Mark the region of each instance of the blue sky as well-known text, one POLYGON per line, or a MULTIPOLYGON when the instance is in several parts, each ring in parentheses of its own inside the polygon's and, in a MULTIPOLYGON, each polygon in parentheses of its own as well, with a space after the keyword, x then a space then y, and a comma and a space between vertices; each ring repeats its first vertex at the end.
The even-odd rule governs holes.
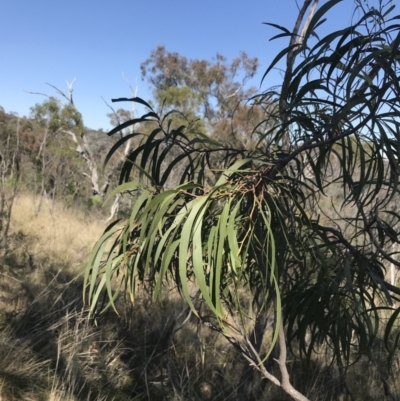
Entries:
MULTIPOLYGON (((211 59, 218 52, 231 59, 238 55, 240 51, 246 51, 250 57, 259 57, 261 66, 258 74, 251 83, 258 87, 263 73, 278 51, 288 44, 286 40, 268 41, 277 32, 262 22, 273 22, 292 29, 298 10, 295 0, 155 0, 151 1, 137 0, 90 1, 86 0, 6 0, 2 2, 0 18, 0 104, 7 112, 14 111, 22 115, 29 115, 29 108, 45 98, 29 94, 24 91, 56 94, 44 83, 49 82, 63 90, 67 89, 65 82, 77 78, 74 87, 74 98, 76 106, 83 114, 85 125, 92 128, 110 129, 106 115, 109 111, 100 96, 110 102, 112 98, 131 96, 129 87, 122 77, 122 72, 135 85, 137 79, 138 96, 149 99, 151 94, 146 82, 141 80, 140 65, 157 45, 165 45, 168 51, 175 51, 189 58, 211 59)), ((354 0, 345 0, 329 14, 330 18, 324 29, 337 29, 350 23, 354 6, 354 0)), ((263 89, 279 82, 276 74, 264 83, 263 89)))

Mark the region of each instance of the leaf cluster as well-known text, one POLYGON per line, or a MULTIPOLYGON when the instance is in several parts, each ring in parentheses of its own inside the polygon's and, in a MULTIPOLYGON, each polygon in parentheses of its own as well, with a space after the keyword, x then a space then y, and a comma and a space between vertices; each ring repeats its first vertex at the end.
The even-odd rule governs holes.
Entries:
MULTIPOLYGON (((250 305, 258 313, 272 310, 275 320, 270 352, 275 345, 282 320, 285 324, 289 341, 299 345, 293 352, 308 358, 323 345, 331 347, 333 359, 346 366, 366 352, 379 333, 383 312, 392 313, 392 302, 400 293, 400 289, 385 280, 385 262, 400 266, 390 248, 398 243, 400 214, 390 205, 398 197, 400 143, 399 108, 399 76, 400 18, 384 8, 369 10, 350 26, 319 38, 316 31, 338 0, 329 0, 314 14, 302 39, 298 41, 288 29, 274 25, 282 32, 276 37, 287 37, 291 43, 277 55, 267 70, 266 75, 285 57, 288 65, 282 84, 253 97, 252 101, 264 112, 264 119, 252 129, 258 139, 255 146, 244 147, 226 146, 195 130, 190 123, 171 130, 170 113, 159 116, 142 98, 124 99, 144 104, 150 111, 141 118, 128 121, 112 130, 110 136, 133 124, 153 124, 156 128, 148 135, 137 132, 130 135, 142 137, 141 145, 131 152, 121 170, 120 185, 115 192, 139 194, 129 218, 111 224, 94 248, 85 272, 85 291, 94 311, 105 290, 111 306, 122 288, 134 300, 138 285, 149 282, 156 300, 162 295, 164 283, 171 281, 178 286, 184 298, 195 314, 202 318, 195 300, 196 290, 224 331, 227 314, 232 318, 238 331, 247 336, 245 322, 251 314, 250 305), (333 189, 342 193, 334 206, 338 216, 330 217, 320 200, 333 189), (252 301, 245 305, 240 298, 244 287, 252 301), (136 170, 139 174, 136 182, 131 182, 131 173, 136 170), (206 179, 210 172, 216 176, 212 182, 206 179)), ((176 56, 169 58, 176 71, 164 83, 150 65, 165 56, 165 49, 161 48, 143 67, 155 74, 152 79, 166 86, 177 86, 179 82, 178 69, 187 70, 187 61, 176 56)), ((395 323, 392 317, 385 334, 388 351, 393 352, 390 331, 395 323)), ((126 136, 111 149, 110 155, 126 141, 126 136)))

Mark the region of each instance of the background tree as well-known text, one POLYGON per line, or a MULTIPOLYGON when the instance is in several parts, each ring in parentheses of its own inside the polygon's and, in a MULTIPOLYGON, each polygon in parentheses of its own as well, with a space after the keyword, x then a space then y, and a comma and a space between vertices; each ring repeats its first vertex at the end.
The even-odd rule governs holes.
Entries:
MULTIPOLYGON (((42 93, 30 93, 44 95, 49 99, 31 108, 32 115, 42 128, 41 141, 36 158, 42 179, 42 194, 51 193, 54 197, 56 193, 65 200, 69 195, 73 199, 84 199, 91 206, 100 206, 103 202, 112 178, 112 174, 118 163, 115 158, 105 171, 101 171, 100 163, 105 150, 115 142, 107 136, 84 127, 82 115, 76 107, 73 100, 73 84, 75 80, 70 83, 67 82, 68 92, 66 93, 54 86, 49 84, 61 97, 59 98, 42 93)), ((126 114, 133 119, 133 114, 122 110, 115 112, 112 108, 113 118, 120 122, 119 117, 126 118, 126 114)), ((118 209, 120 196, 117 196, 111 208, 109 219, 113 218, 118 209)), ((123 159, 130 148, 130 140, 128 140, 123 151, 119 153, 119 159, 123 159)))
POLYGON ((10 226, 11 214, 18 187, 21 171, 20 165, 21 161, 20 130, 20 117, 8 119, 2 107, 0 107, 0 197, 0 256, 2 257, 6 254, 8 246, 8 239, 10 226))
MULTIPOLYGON (((385 280, 385 262, 400 266, 391 246, 398 241, 400 216, 389 204, 398 195, 400 134, 398 120, 400 26, 397 22, 399 16, 391 17, 392 5, 379 2, 376 8, 357 3, 362 15, 348 27, 319 38, 317 31, 328 12, 340 0, 329 0, 316 10, 317 1, 304 0, 293 31, 273 24, 280 31, 276 38, 286 37, 290 43, 273 60, 265 75, 286 56, 286 69, 282 84, 255 97, 256 104, 264 106, 266 123, 255 148, 225 146, 193 130, 190 125, 173 129, 143 99, 130 99, 149 107, 146 115, 128 123, 157 124, 158 128, 144 138, 142 147, 132 152, 122 170, 122 185, 114 192, 137 191, 139 195, 129 219, 111 224, 94 248, 85 272, 85 287, 94 312, 102 293, 106 292, 112 307, 123 283, 133 300, 139 286, 152 284, 154 300, 162 297, 165 283, 171 280, 178 286, 184 300, 201 323, 221 333, 253 368, 296 400, 308 400, 290 384, 287 362, 287 345, 294 356, 310 360, 316 352, 324 352, 342 371, 366 353, 383 330, 389 357, 396 351, 398 340, 395 324, 400 309, 393 307, 400 289, 385 280), (205 182, 205 171, 217 169, 215 154, 229 166, 212 187, 205 182), (163 171, 159 151, 163 143, 170 152, 177 148, 181 155, 163 171), (331 189, 342 192, 333 206, 339 214, 334 218, 325 211, 324 198, 331 189), (184 167, 178 187, 165 188, 168 177, 182 163, 184 167), (132 182, 129 177, 136 168, 143 180, 132 182), (251 297, 250 303, 243 300, 244 293, 251 297), (258 334, 257 348, 252 333, 258 334), (276 349, 275 362, 269 358, 276 349)), ((170 73, 168 85, 178 87, 179 77, 170 73)), ((185 61, 175 57, 175 64, 185 71, 185 61)), ((126 123, 111 131, 110 136, 125 127, 126 123)))
POLYGON ((80 159, 76 160, 75 143, 72 136, 65 133, 69 132, 75 136, 79 135, 77 131, 83 128, 82 121, 80 115, 76 113, 74 108, 68 107, 65 108, 56 101, 52 99, 35 106, 30 110, 41 128, 41 135, 39 140, 36 158, 38 172, 40 177, 40 191, 41 195, 59 199, 63 197, 66 198, 70 195, 73 199, 80 189, 84 188, 81 177, 83 173, 83 164, 80 159), (78 163, 79 168, 76 169, 78 163))
MULTIPOLYGON (((183 113, 185 117, 192 122, 192 129, 211 135, 224 144, 239 144, 244 142, 243 146, 248 145, 251 140, 254 128, 262 119, 262 107, 256 103, 250 106, 246 101, 256 93, 256 89, 247 85, 248 81, 256 74, 259 64, 257 58, 250 58, 245 52, 241 52, 238 57, 230 62, 222 54, 217 54, 212 61, 195 59, 191 60, 175 52, 168 52, 164 46, 159 46, 151 52, 150 57, 141 64, 142 77, 147 80, 153 90, 154 99, 161 109, 165 112, 175 109, 183 113)), ((176 127, 185 122, 181 119, 176 123, 176 127)), ((175 115, 175 119, 179 116, 175 115)))

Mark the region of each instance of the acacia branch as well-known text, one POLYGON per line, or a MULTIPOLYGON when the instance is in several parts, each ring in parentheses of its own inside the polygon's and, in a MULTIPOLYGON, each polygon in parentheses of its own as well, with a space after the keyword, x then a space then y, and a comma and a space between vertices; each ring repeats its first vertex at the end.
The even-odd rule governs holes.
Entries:
MULTIPOLYGON (((319 229, 323 231, 329 232, 335 236, 340 242, 351 254, 356 260, 359 260, 361 255, 359 250, 348 241, 344 237, 341 232, 331 227, 327 227, 319 226, 319 229)), ((385 280, 378 276, 366 266, 369 276, 381 286, 383 291, 388 299, 388 303, 391 304, 390 296, 388 296, 388 290, 400 296, 400 288, 389 283, 385 280)), ((382 254, 385 258, 387 256, 389 261, 394 260, 382 250, 382 254)), ((396 261, 396 266, 398 263, 396 261)))
MULTIPOLYGON (((363 84, 356 90, 343 108, 333 116, 332 120, 338 119, 336 126, 331 127, 329 131, 325 131, 307 141, 301 146, 297 148, 286 157, 279 160, 273 168, 268 172, 268 177, 272 179, 303 151, 310 150, 316 148, 320 148, 326 145, 330 145, 359 131, 375 116, 374 111, 371 111, 358 125, 340 135, 339 132, 346 120, 347 116, 341 117, 340 115, 346 110, 347 104, 351 104, 356 98, 364 94, 369 86, 369 82, 372 82, 377 76, 382 67, 378 62, 374 62, 363 84), (320 139, 327 135, 328 133, 328 138, 321 141, 320 139)), ((381 93, 387 89, 385 88, 391 86, 388 84, 383 88, 381 88, 381 93)), ((284 120, 288 117, 281 112, 281 116, 284 120)), ((284 132, 283 141, 284 143, 286 135, 288 136, 288 132, 284 132)), ((287 128, 284 124, 284 129, 287 130, 287 128)), ((281 102, 283 98, 281 94, 281 102)))
POLYGON ((314 16, 317 5, 319 0, 314 0, 314 2, 311 6, 310 11, 308 15, 307 19, 299 36, 298 39, 297 43, 300 44, 302 44, 304 40, 305 34, 306 33, 312 18, 314 16))
MULTIPOLYGON (((245 341, 245 345, 243 345, 235 338, 228 335, 219 328, 207 322, 208 326, 222 334, 240 353, 249 364, 252 367, 260 372, 263 377, 282 389, 296 401, 310 401, 309 399, 295 389, 290 382, 287 366, 287 353, 286 338, 284 330, 283 321, 281 320, 279 324, 278 344, 279 346, 279 356, 276 361, 278 364, 281 376, 281 380, 268 371, 261 359, 259 352, 252 343, 249 337, 244 332, 242 325, 235 322, 234 315, 235 314, 231 313, 234 321, 238 329, 245 341)), ((276 308, 276 298, 274 302, 276 308)))
POLYGON ((279 113, 285 129, 286 131, 283 137, 283 141, 282 145, 284 150, 288 150, 290 146, 289 132, 287 130, 288 121, 287 112, 287 97, 295 60, 303 41, 304 37, 300 36, 306 31, 308 27, 317 4, 318 0, 305 0, 302 7, 299 12, 296 22, 291 34, 291 38, 289 46, 292 49, 287 53, 286 69, 282 85, 282 88, 279 103, 279 113), (303 28, 302 32, 299 36, 299 30, 305 14, 310 5, 314 1, 314 3, 310 10, 306 23, 303 28))
POLYGON ((283 322, 281 319, 279 330, 279 335, 278 339, 280 354, 279 353, 278 363, 281 375, 281 386, 284 391, 291 396, 294 400, 299 401, 309 401, 309 399, 307 398, 293 387, 290 382, 289 378, 289 374, 287 368, 287 352, 286 341, 283 324, 283 322))
POLYGON ((281 380, 279 380, 267 370, 257 351, 254 348, 249 339, 246 339, 247 345, 252 357, 242 354, 252 367, 258 370, 263 376, 265 378, 284 390, 289 395, 296 401, 310 401, 309 399, 295 389, 290 382, 289 375, 287 368, 287 353, 286 340, 282 320, 280 323, 278 340, 279 348, 279 357, 277 361, 281 376, 281 380))

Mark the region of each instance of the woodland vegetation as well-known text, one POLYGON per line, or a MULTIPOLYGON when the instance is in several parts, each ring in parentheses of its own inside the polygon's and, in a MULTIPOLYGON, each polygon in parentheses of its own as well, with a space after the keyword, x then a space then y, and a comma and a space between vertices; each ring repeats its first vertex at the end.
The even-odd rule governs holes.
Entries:
POLYGON ((321 37, 318 32, 338 0, 328 0, 318 7, 318 0, 305 0, 300 6, 298 18, 292 31, 270 23, 278 32, 275 38, 289 42, 269 65, 264 77, 274 68, 284 66, 282 83, 260 93, 246 84, 258 69, 258 60, 243 52, 231 62, 218 53, 213 60, 190 60, 159 45, 142 64, 142 76, 153 89, 153 100, 144 101, 131 87, 132 97, 113 100, 119 105, 124 101, 133 107, 116 109, 107 103, 114 128, 107 134, 87 129, 73 98, 73 81, 64 91, 50 84, 43 101, 32 107, 29 119, 0 112, 0 261, 0 397, 9 400, 400 400, 399 363, 399 316, 400 288, 397 280, 399 231, 398 195, 400 143, 399 100, 400 23, 391 1, 358 2, 351 26, 321 37), (136 103, 148 109, 142 117, 136 115, 136 103))

